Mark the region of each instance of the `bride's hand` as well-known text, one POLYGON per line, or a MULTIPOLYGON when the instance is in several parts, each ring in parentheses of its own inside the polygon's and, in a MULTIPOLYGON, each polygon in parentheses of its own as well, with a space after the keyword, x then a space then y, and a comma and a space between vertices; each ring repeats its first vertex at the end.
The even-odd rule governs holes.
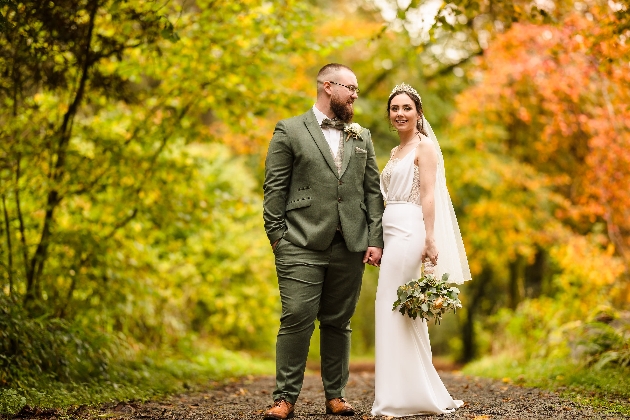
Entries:
POLYGON ((421 257, 421 261, 430 260, 434 265, 437 264, 438 256, 438 251, 434 239, 427 238, 421 257))

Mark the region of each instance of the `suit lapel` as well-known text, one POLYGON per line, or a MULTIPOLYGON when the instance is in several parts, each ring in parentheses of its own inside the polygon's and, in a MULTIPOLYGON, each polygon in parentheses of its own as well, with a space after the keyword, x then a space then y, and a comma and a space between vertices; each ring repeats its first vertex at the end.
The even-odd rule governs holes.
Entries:
POLYGON ((349 133, 345 132, 343 134, 343 142, 344 152, 342 164, 339 178, 341 178, 347 168, 352 154, 352 150, 354 143, 351 139, 348 139, 349 133))
POLYGON ((305 115, 304 123, 305 123, 307 129, 315 142, 328 165, 337 177, 340 177, 328 144, 319 125, 316 118, 311 108, 305 115))

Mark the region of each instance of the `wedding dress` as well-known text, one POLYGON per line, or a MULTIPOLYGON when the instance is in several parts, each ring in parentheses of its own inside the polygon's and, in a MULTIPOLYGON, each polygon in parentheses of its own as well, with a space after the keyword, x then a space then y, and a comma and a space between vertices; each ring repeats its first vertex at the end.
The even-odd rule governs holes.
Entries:
MULTIPOLYGON (((381 175, 381 189, 387 204, 383 217, 384 247, 378 282, 375 306, 375 399, 372 409, 372 415, 401 417, 422 414, 450 413, 462 405, 462 401, 452 399, 433 365, 427 323, 419 318, 414 320, 396 311, 392 311, 392 306, 397 297, 397 287, 420 276, 421 256, 425 241, 425 230, 422 211, 420 204, 419 171, 414 162, 415 149, 400 159, 394 158, 396 147, 381 175)), ((451 209, 443 209, 445 202, 437 206, 437 201, 445 197, 436 197, 436 224, 435 228, 436 244, 441 257, 436 268, 438 272, 456 272, 455 282, 462 282, 470 278, 467 261, 464 265, 460 256, 447 254, 458 254, 457 239, 459 233, 456 218, 454 227, 449 210, 453 209, 446 189, 446 196, 451 209), (440 217, 437 210, 445 212, 440 217), (440 261, 444 258, 444 262, 440 268, 440 261)), ((445 193, 437 189, 446 188, 443 170, 443 159, 436 139, 434 144, 438 151, 438 179, 436 183, 436 195, 445 193)), ((433 142, 434 133, 430 131, 431 138, 423 136, 421 141, 433 142)))

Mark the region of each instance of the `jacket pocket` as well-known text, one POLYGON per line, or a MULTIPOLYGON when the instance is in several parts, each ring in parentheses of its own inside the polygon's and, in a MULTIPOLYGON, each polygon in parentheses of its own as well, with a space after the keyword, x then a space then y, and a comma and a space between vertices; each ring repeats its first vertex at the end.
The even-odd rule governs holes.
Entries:
POLYGON ((300 198, 289 201, 286 206, 286 211, 288 211, 300 208, 309 207, 311 204, 311 197, 302 197, 304 198, 300 198))

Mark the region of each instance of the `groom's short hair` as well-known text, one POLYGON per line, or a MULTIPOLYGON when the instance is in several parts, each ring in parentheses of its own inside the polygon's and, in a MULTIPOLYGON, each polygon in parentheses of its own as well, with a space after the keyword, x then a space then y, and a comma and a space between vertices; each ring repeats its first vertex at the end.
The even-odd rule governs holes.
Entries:
POLYGON ((329 81, 329 78, 335 73, 343 69, 346 69, 353 73, 353 70, 346 66, 342 64, 336 63, 329 63, 322 67, 319 71, 317 77, 317 92, 319 96, 320 91, 323 87, 323 81, 329 81))

